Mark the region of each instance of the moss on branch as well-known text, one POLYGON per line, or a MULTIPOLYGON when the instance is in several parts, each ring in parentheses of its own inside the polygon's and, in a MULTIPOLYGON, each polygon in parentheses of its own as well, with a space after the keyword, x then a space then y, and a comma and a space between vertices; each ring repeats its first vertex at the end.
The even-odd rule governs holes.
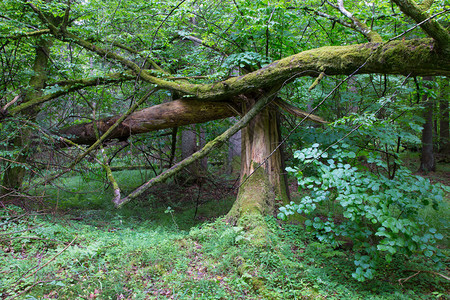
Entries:
POLYGON ((251 73, 237 77, 233 77, 223 81, 209 84, 195 84, 187 82, 173 81, 156 76, 149 70, 141 69, 138 65, 116 53, 97 46, 70 33, 65 33, 65 39, 75 42, 82 47, 99 55, 118 62, 131 70, 144 81, 154 84, 160 89, 172 90, 197 99, 207 101, 219 101, 242 94, 261 89, 269 89, 275 85, 284 85, 299 77, 306 76, 318 76, 322 71, 327 75, 349 75, 365 64, 359 71, 360 74, 378 73, 382 74, 431 76, 436 75, 450 76, 450 55, 436 52, 436 46, 431 39, 420 39, 404 41, 392 41, 384 43, 371 43, 342 46, 329 46, 305 51, 274 62, 267 66, 251 73))
POLYGON ((400 8, 403 13, 412 18, 415 22, 419 23, 424 22, 419 26, 425 31, 427 35, 433 38, 438 46, 436 50, 438 50, 445 54, 450 55, 450 33, 441 25, 434 19, 430 18, 430 15, 426 11, 432 3, 432 1, 424 1, 423 5, 418 5, 415 1, 411 0, 394 0, 393 2, 400 8), (428 20, 425 22, 422 21, 428 20))
POLYGON ((97 86, 102 84, 106 84, 116 82, 120 82, 127 81, 135 79, 135 75, 124 73, 114 73, 103 76, 91 78, 83 79, 70 80, 64 81, 57 83, 62 88, 55 92, 44 95, 39 97, 33 98, 21 104, 16 106, 7 112, 8 114, 13 116, 22 111, 34 106, 41 104, 69 93, 78 90, 91 86, 97 86))
POLYGON ((362 74, 378 73, 383 74, 406 75, 410 74, 422 76, 429 75, 450 75, 450 55, 435 52, 436 45, 429 39, 416 39, 418 40, 394 41, 383 43, 371 43, 343 46, 328 46, 302 52, 274 62, 269 65, 254 72, 238 77, 233 77, 221 82, 210 84, 197 85, 195 96, 200 99, 218 101, 224 98, 230 97, 260 89, 265 89, 277 84, 284 85, 299 77, 306 76, 312 76, 317 77, 322 71, 327 75, 349 75, 365 64, 357 73, 362 74))

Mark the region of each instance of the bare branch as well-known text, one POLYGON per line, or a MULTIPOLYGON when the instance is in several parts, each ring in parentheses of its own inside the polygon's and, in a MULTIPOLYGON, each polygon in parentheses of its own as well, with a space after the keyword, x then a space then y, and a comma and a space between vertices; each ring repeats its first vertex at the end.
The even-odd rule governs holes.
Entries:
POLYGON ((433 15, 426 19, 421 22, 417 23, 416 25, 412 27, 400 34, 394 37, 389 39, 389 41, 391 41, 399 38, 411 31, 422 25, 423 23, 427 22, 432 19, 438 16, 447 12, 448 11, 442 11, 433 15))
POLYGON ((312 10, 308 7, 305 7, 306 10, 314 13, 316 15, 325 18, 349 28, 355 29, 353 24, 346 22, 343 20, 339 18, 333 16, 316 10, 312 10))
POLYGON ((353 24, 352 28, 364 35, 370 42, 382 42, 382 39, 380 35, 376 32, 372 30, 358 19, 355 17, 344 7, 343 0, 338 0, 338 5, 337 7, 340 12, 352 21, 353 24))
POLYGON ((9 108, 8 107, 12 105, 19 100, 22 95, 20 93, 19 95, 15 96, 13 100, 7 103, 2 109, 4 111, 5 111, 9 108))
POLYGON ((179 91, 181 93, 189 95, 192 95, 196 93, 196 84, 184 83, 182 84, 169 81, 159 78, 153 75, 147 70, 141 68, 135 63, 114 52, 108 50, 97 46, 69 32, 64 32, 64 40, 70 40, 82 47, 95 53, 101 57, 111 59, 120 63, 131 70, 144 81, 157 85, 159 88, 179 91))
POLYGON ((64 172, 52 174, 48 177, 42 182, 37 184, 42 185, 54 180, 59 177, 71 170, 75 166, 85 157, 94 150, 110 136, 119 125, 145 101, 158 89, 152 89, 138 101, 131 106, 125 113, 113 123, 106 132, 104 132, 102 136, 94 143, 83 153, 81 154, 69 165, 64 172))
POLYGON ((43 30, 38 30, 36 31, 19 34, 16 34, 8 36, 0 36, 0 39, 4 39, 15 40, 17 39, 37 36, 50 33, 50 30, 48 29, 41 29, 43 30))
POLYGON ((63 252, 69 247, 70 247, 77 238, 77 235, 68 245, 55 255, 45 263, 30 274, 29 274, 25 277, 22 279, 26 279, 32 276, 40 270, 46 266, 51 262, 54 260, 63 252))
POLYGON ((305 118, 309 120, 317 123, 324 124, 329 123, 320 117, 306 112, 301 110, 294 106, 278 98, 273 103, 285 111, 297 117, 305 118))

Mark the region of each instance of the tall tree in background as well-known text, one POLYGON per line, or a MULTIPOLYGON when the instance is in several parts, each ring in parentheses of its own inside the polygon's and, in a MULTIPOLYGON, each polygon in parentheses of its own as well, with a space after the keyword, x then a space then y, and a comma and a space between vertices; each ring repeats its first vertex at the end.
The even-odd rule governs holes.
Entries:
MULTIPOLYGON (((424 111, 423 116, 425 120, 425 124, 423 125, 422 136, 422 145, 421 158, 419 170, 421 172, 428 172, 436 170, 436 164, 433 147, 433 122, 434 98, 430 96, 428 91, 424 91, 422 97, 422 102, 424 106, 424 111)), ((428 90, 431 88, 429 83, 426 83, 434 80, 430 77, 424 77, 425 82, 424 87, 428 90)))

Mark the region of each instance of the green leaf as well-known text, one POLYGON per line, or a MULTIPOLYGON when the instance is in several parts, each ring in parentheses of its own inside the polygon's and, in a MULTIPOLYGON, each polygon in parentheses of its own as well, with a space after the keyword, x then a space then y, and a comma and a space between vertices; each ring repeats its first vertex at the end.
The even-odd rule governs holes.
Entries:
POLYGON ((433 236, 438 240, 442 240, 443 239, 443 235, 441 233, 437 233, 433 236))

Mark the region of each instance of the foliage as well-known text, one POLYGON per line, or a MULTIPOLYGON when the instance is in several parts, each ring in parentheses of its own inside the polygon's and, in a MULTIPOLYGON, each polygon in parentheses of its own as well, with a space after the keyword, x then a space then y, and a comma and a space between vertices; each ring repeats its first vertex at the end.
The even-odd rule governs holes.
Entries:
POLYGON ((238 67, 243 68, 248 70, 252 70, 260 68, 266 64, 270 63, 270 60, 261 56, 259 53, 251 52, 245 52, 243 53, 233 54, 226 58, 224 62, 223 67, 227 69, 231 69, 234 67, 238 67))
POLYGON ((321 150, 319 144, 315 144, 310 147, 295 152, 293 156, 300 161, 298 166, 286 169, 298 179, 299 188, 309 191, 309 195, 303 197, 298 204, 292 203, 280 208, 279 218, 284 218, 295 213, 305 214, 310 217, 305 223, 306 228, 314 233, 318 240, 328 242, 332 247, 337 247, 350 240, 356 253, 354 261, 357 270, 351 276, 360 281, 373 278, 375 270, 383 263, 391 263, 394 256, 401 255, 421 255, 432 259, 438 268, 443 266, 440 262, 442 253, 434 244, 444 237, 435 228, 431 228, 419 216, 420 211, 430 205, 436 210, 443 199, 443 186, 431 184, 427 179, 412 175, 408 169, 399 169, 395 179, 390 179, 381 173, 373 173, 366 169, 379 166, 386 169, 386 162, 378 155, 372 152, 355 153, 345 143, 340 147, 334 145, 328 153, 321 150), (361 168, 364 163, 365 169, 361 168))
MULTIPOLYGON (((104 161, 103 153, 95 152, 51 185, 34 187, 37 175, 45 179, 49 172, 64 170, 82 150, 54 148, 55 142, 41 137, 41 133, 56 132, 61 128, 122 113, 151 89, 158 88, 142 107, 168 102, 183 95, 139 79, 136 72, 136 79, 95 84, 60 96, 33 108, 32 117, 21 118, 31 111, 23 110, 0 121, 0 175, 9 167, 21 166, 28 170, 26 191, 40 196, 43 202, 28 200, 26 205, 52 207, 52 214, 32 213, 6 205, 0 213, 0 289, 1 297, 12 297, 108 299, 113 298, 271 299, 326 298, 406 298, 429 297, 430 292, 445 293, 446 288, 439 279, 425 277, 423 286, 410 285, 404 294, 393 278, 406 277, 408 263, 403 256, 419 260, 415 266, 428 268, 440 254, 435 244, 443 235, 419 219, 424 207, 431 218, 448 215, 434 210, 441 197, 438 188, 400 168, 402 150, 420 145, 418 138, 422 122, 417 99, 425 93, 435 98, 439 82, 429 89, 423 89, 420 77, 413 83, 397 75, 358 75, 345 82, 343 76, 325 76, 314 90, 309 90, 311 78, 288 79, 278 96, 305 110, 317 106, 331 90, 331 97, 316 113, 335 123, 325 129, 307 125, 291 135, 290 145, 294 150, 316 142, 327 147, 340 140, 346 143, 340 148, 333 148, 317 160, 311 160, 305 168, 293 168, 306 192, 313 192, 303 202, 284 207, 284 215, 300 209, 309 214, 308 228, 315 232, 313 237, 299 227, 267 218, 270 235, 264 247, 254 245, 245 226, 233 226, 220 219, 211 224, 201 222, 225 214, 232 203, 231 197, 223 200, 194 197, 206 191, 219 194, 224 190, 207 184, 185 188, 170 184, 143 196, 132 207, 112 211, 110 184, 96 160, 104 161), (350 282, 347 277, 355 267, 352 261, 357 263, 355 277, 360 280, 374 277, 369 283, 350 282), (33 140, 30 148, 15 146, 15 139, 33 140), (357 255, 344 249, 350 237, 357 255), (356 125, 357 129, 351 139, 345 137, 356 125), (20 154, 28 156, 25 162, 17 160, 20 154), (406 267, 400 270, 391 267, 398 264, 406 267)), ((130 72, 122 63, 126 60, 160 79, 172 83, 210 83, 233 75, 237 66, 243 75, 273 61, 309 49, 366 42, 366 37, 337 21, 351 22, 328 1, 307 0, 302 2, 257 0, 215 1, 178 0, 154 1, 85 0, 81 1, 0 1, 1 20, 0 25, 0 108, 17 109, 27 100, 22 96, 33 92, 30 87, 37 46, 43 39, 49 43, 46 83, 36 94, 55 95, 83 79, 130 72), (65 32, 122 57, 121 62, 79 44, 65 32), (49 31, 45 17, 58 27, 54 33, 49 31), (40 18, 32 6, 38 8, 45 18, 40 18)), ((167 167, 172 148, 171 132, 145 134, 117 143, 104 143, 104 153, 113 166, 147 165, 151 170, 113 172, 124 195, 167 167)), ((353 14, 387 41, 400 33, 405 40, 427 36, 389 0, 376 1, 356 1, 347 5, 353 14)), ((205 131, 205 140, 210 140, 235 120, 196 125, 205 131)), ((210 161, 220 173, 226 152, 216 151, 210 161)), ((296 158, 310 159, 320 152, 317 146, 295 153, 296 158)), ((256 91, 250 87, 232 101, 258 96, 264 89, 256 91)), ((428 9, 429 14, 441 13, 447 0, 438 0, 428 9)), ((448 26, 448 13, 432 19, 448 26)))
MULTIPOLYGON (((228 224, 219 217, 214 223, 204 223, 179 232, 171 224, 170 216, 165 224, 158 221, 165 216, 164 209, 152 210, 141 216, 142 207, 136 207, 134 212, 99 210, 75 210, 48 214, 41 212, 28 212, 15 206, 6 206, 0 213, 0 224, 2 231, 0 238, 0 291, 1 297, 11 298, 106 299, 114 298, 149 299, 300 299, 334 298, 343 299, 414 299, 431 297, 431 292, 444 295, 447 284, 438 277, 423 275, 398 285, 397 279, 409 276, 408 269, 428 269, 431 263, 413 259, 409 261, 394 257, 391 265, 379 267, 379 276, 370 282, 362 283, 349 280, 352 267, 351 253, 342 249, 335 249, 327 243, 320 242, 297 225, 281 223, 269 216, 266 220, 271 232, 265 246, 255 246, 244 228, 228 224)), ((184 218, 183 214, 175 213, 179 221, 184 218)))

